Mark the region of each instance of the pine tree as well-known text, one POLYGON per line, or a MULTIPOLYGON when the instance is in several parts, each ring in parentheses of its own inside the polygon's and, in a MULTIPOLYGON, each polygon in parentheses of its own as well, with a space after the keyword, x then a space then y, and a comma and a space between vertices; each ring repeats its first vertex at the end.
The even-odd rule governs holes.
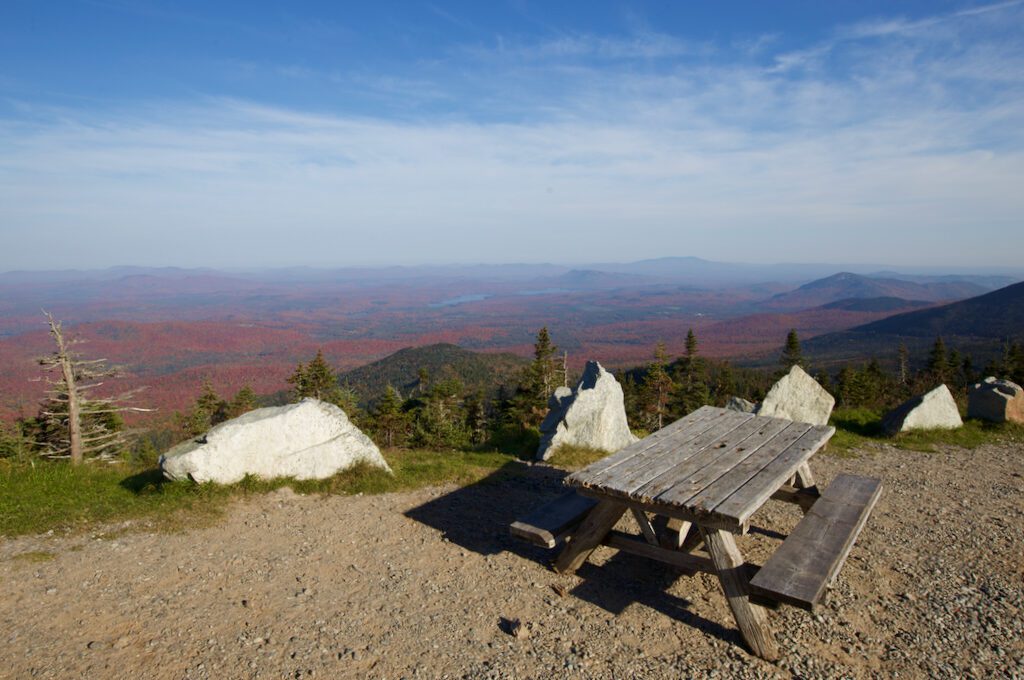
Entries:
POLYGON ((407 414, 402 410, 402 401, 398 392, 389 384, 384 394, 371 413, 371 421, 374 432, 387 447, 400 446, 404 444, 408 433, 409 421, 407 414))
POLYGON ((947 352, 945 344, 941 336, 937 337, 929 354, 927 366, 927 372, 933 383, 945 383, 949 377, 949 366, 947 352))
POLYGON ((304 398, 310 397, 326 401, 331 401, 337 397, 338 382, 337 377, 324 358, 321 350, 318 351, 314 359, 307 365, 299 363, 294 373, 288 378, 287 382, 292 385, 292 396, 294 401, 299 401, 304 398))
POLYGON ((227 413, 229 418, 234 418, 257 408, 257 395, 247 383, 233 397, 227 407, 227 413))
POLYGON ((34 445, 40 448, 45 457, 68 457, 73 465, 81 464, 88 456, 108 458, 120 453, 126 445, 121 414, 127 411, 141 412, 151 410, 122 405, 136 393, 127 392, 115 397, 97 398, 90 396, 91 391, 103 385, 103 378, 118 376, 118 370, 108 367, 105 359, 85 360, 71 349, 79 341, 65 337, 61 323, 55 320, 52 315, 44 312, 56 347, 52 354, 39 360, 45 371, 57 373, 58 378, 46 380, 51 388, 34 421, 29 427, 34 436, 34 445))
POLYGON ((709 403, 711 399, 705 362, 698 355, 698 341, 692 328, 688 330, 685 345, 685 353, 679 362, 677 412, 680 416, 685 415, 709 403))
POLYGON ((904 342, 901 341, 898 349, 898 371, 897 378, 898 384, 902 387, 908 386, 910 382, 909 357, 909 352, 904 342))
POLYGON ((803 366, 802 350, 800 344, 798 336, 795 329, 791 329, 787 335, 786 340, 780 360, 782 367, 787 371, 795 365, 803 366))
POLYGON ((204 434, 215 425, 228 419, 229 404, 218 395, 208 377, 203 380, 200 393, 190 411, 184 415, 180 414, 176 416, 177 424, 185 436, 194 437, 204 434))
POLYGON ((654 361, 648 365, 641 387, 643 410, 645 414, 645 425, 652 430, 658 430, 664 426, 670 397, 675 386, 667 370, 667 356, 663 343, 658 343, 655 348, 654 361))
POLYGON ((538 333, 534 348, 534 359, 521 375, 514 395, 510 401, 506 416, 523 429, 535 428, 540 424, 547 411, 547 401, 554 391, 565 380, 565 376, 560 375, 560 361, 556 359, 557 347, 552 344, 547 328, 543 326, 538 333))

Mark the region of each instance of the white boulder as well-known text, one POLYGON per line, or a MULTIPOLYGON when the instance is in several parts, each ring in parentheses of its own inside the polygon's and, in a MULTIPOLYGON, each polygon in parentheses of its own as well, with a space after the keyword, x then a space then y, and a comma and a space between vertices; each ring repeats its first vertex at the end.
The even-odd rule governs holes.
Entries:
POLYGON ((785 419, 817 425, 827 425, 836 399, 798 365, 794 365, 787 374, 774 384, 756 411, 758 415, 785 419))
POLYGON ((725 405, 725 409, 743 413, 756 413, 758 405, 755 403, 737 396, 731 396, 725 405))
POLYGON ((349 420, 343 410, 334 405, 314 399, 305 399, 299 403, 278 407, 261 408, 215 426, 205 436, 179 444, 161 457, 160 465, 164 475, 171 480, 190 479, 198 483, 210 481, 225 484, 236 483, 249 474, 265 479, 288 477, 302 480, 327 478, 362 461, 391 472, 377 446, 349 420))
POLYGON ((913 430, 946 429, 955 429, 961 427, 963 423, 956 403, 947 386, 943 384, 928 393, 912 398, 885 416, 882 421, 883 430, 890 436, 902 432, 913 430))
POLYGON ((996 422, 1011 422, 1024 423, 1024 388, 1010 380, 999 380, 994 377, 987 377, 981 382, 973 385, 969 390, 967 415, 971 418, 976 418, 996 422))
POLYGON ((561 445, 565 444, 614 452, 638 440, 629 430, 624 405, 623 391, 616 379, 595 361, 589 361, 575 390, 560 386, 549 399, 549 412, 540 427, 541 437, 536 459, 545 460, 561 445))

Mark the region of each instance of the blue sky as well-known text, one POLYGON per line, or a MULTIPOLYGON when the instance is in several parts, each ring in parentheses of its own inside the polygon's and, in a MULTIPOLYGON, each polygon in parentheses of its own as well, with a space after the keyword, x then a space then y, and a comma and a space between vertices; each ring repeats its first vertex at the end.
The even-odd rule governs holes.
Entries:
POLYGON ((588 262, 680 255, 749 262, 810 261, 928 265, 1015 266, 1024 248, 1024 6, 1021 2, 541 3, 172 2, 161 0, 93 0, 73 2, 6 1, 0 7, 0 270, 106 266, 118 264, 200 266, 354 265, 531 261, 588 262))

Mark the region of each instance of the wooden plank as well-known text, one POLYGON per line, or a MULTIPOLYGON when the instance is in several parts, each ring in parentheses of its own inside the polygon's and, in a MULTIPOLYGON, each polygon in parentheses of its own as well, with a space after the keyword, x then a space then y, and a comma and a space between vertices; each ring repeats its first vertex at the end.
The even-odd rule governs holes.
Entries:
POLYGON ((612 496, 603 490, 583 488, 576 489, 580 494, 600 500, 612 500, 629 508, 634 507, 647 512, 692 522, 699 522, 704 525, 713 528, 718 528, 737 533, 742 533, 743 529, 735 520, 727 518, 720 518, 716 516, 699 516, 682 506, 659 503, 657 500, 643 502, 620 496, 612 496))
POLYGON ((667 563, 691 572, 702 571, 712 573, 716 572, 711 558, 652 545, 632 535, 617 531, 610 531, 603 541, 604 545, 629 553, 667 563))
POLYGON ((658 541, 656 533, 652 525, 650 520, 645 512, 636 508, 630 508, 632 514, 640 529, 648 543, 652 545, 658 545, 658 541))
POLYGON ((689 506, 689 499, 761 449, 791 423, 783 420, 754 418, 743 424, 705 450, 678 465, 631 494, 639 499, 656 498, 661 502, 689 506))
POLYGON ((723 416, 719 409, 711 407, 702 407, 639 441, 632 444, 575 472, 567 478, 566 483, 576 485, 588 483, 594 478, 638 456, 645 456, 652 449, 665 440, 674 437, 679 431, 692 429, 696 435, 703 431, 701 425, 715 421, 723 416))
POLYGON ((566 545, 556 559, 553 565, 554 570, 560 573, 573 573, 584 563, 591 553, 603 540, 607 534, 626 511, 626 506, 609 500, 601 500, 587 515, 572 538, 566 545))
POLYGON ((750 601, 749 594, 749 584, 743 558, 736 545, 732 535, 724 531, 700 528, 726 597, 742 636, 754 654, 768 661, 776 661, 779 656, 778 647, 767 621, 767 614, 764 608, 750 601))
POLYGON ((796 442, 787 448, 746 483, 713 509, 711 513, 727 520, 734 520, 745 527, 749 519, 782 484, 834 434, 835 429, 831 427, 812 427, 796 442))
POLYGON ((662 441, 656 449, 650 451, 643 457, 638 456, 634 459, 590 479, 581 486, 596 488, 616 497, 631 497, 633 492, 648 482, 718 442, 742 425, 752 420, 754 415, 725 411, 719 419, 715 420, 712 426, 693 438, 690 431, 683 432, 679 438, 662 441))
POLYGON ((713 511, 723 502, 757 475, 783 452, 795 444, 811 429, 810 425, 803 423, 790 423, 771 440, 761 447, 750 456, 696 494, 687 499, 687 505, 698 513, 707 513, 713 511))
POLYGON ((837 477, 751 582, 751 589, 757 596, 770 598, 810 610, 819 602, 825 590, 838 573, 881 493, 881 480, 842 474, 837 477))
POLYGON ((543 547, 552 548, 579 524, 590 510, 597 504, 597 500, 580 495, 575 490, 570 490, 535 510, 525 517, 512 523, 509 528, 513 535, 543 547))

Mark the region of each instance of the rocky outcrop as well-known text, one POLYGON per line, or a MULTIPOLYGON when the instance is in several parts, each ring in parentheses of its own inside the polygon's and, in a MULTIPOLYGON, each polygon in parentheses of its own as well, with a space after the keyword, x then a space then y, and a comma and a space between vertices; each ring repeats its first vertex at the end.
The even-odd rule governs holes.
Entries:
POLYGON ((744 413, 755 413, 757 410, 757 404, 748 400, 735 396, 729 398, 724 407, 728 410, 744 413))
POLYGON ((565 444, 614 452, 636 441, 636 437, 630 432, 626 418, 622 388, 613 376, 596 361, 589 361, 575 390, 559 387, 549 399, 549 411, 540 428, 541 436, 536 459, 545 460, 561 445, 565 444))
POLYGON ((883 430, 890 436, 903 432, 914 430, 945 429, 955 429, 961 427, 963 423, 956 403, 948 388, 944 384, 923 395, 912 398, 885 416, 882 421, 883 430))
POLYGON ((200 483, 210 481, 225 484, 238 482, 249 474, 266 479, 285 477, 300 479, 323 479, 362 462, 390 471, 377 446, 350 421, 343 410, 334 405, 313 399, 306 399, 299 403, 280 407, 261 408, 215 426, 205 436, 179 444, 161 457, 160 465, 164 475, 171 480, 189 479, 200 483))
POLYGON ((758 415, 780 418, 817 425, 827 425, 836 399, 798 365, 794 365, 787 374, 774 384, 756 411, 758 415))
POLYGON ((1024 388, 1017 384, 1008 380, 999 380, 994 377, 987 377, 981 382, 973 385, 969 390, 967 415, 971 418, 976 418, 994 422, 1011 422, 1024 423, 1024 388))

